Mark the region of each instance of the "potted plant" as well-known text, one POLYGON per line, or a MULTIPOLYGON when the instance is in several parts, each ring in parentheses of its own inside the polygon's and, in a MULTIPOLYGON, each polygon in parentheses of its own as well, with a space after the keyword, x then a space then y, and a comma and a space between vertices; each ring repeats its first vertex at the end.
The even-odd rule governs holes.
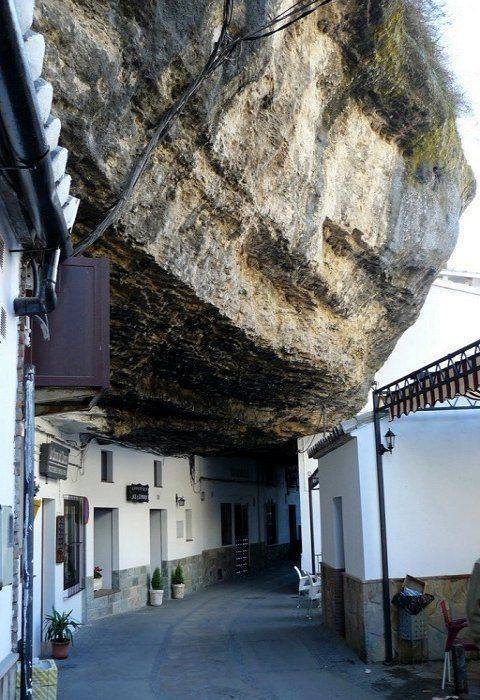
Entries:
POLYGON ((102 568, 98 566, 94 566, 93 580, 93 590, 96 591, 101 590, 103 586, 102 568))
POLYGON ((175 599, 183 599, 185 591, 185 580, 182 565, 178 564, 172 576, 172 597, 175 599))
POLYGON ((159 567, 156 567, 151 578, 150 597, 150 604, 153 606, 159 606, 162 604, 163 600, 164 587, 162 575, 159 567))
POLYGON ((45 635, 45 641, 50 642, 52 646, 52 656, 56 659, 63 659, 67 658, 70 646, 73 642, 73 635, 72 631, 79 627, 80 623, 71 618, 72 611, 61 613, 52 608, 52 614, 46 616, 45 621, 46 626, 45 635))

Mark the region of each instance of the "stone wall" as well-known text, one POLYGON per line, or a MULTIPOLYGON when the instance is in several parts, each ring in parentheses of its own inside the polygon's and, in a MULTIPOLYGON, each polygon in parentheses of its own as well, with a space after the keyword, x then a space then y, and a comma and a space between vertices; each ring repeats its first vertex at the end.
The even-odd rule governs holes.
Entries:
POLYGON ((204 550, 201 554, 179 559, 163 562, 162 571, 165 583, 165 597, 171 597, 171 579, 173 572, 178 564, 182 566, 185 578, 185 593, 188 594, 204 588, 221 580, 233 578, 235 569, 235 554, 234 547, 225 547, 209 550, 204 550))
MULTIPOLYGON (((235 549, 232 545, 227 547, 205 550, 199 555, 163 562, 162 572, 165 580, 165 597, 171 597, 170 584, 172 574, 177 564, 181 564, 184 571, 186 588, 184 593, 188 594, 204 588, 218 581, 232 579, 235 575, 235 549)), ((290 544, 283 544, 267 546, 263 543, 251 543, 250 548, 250 571, 254 572, 280 561, 286 560, 289 556, 290 544)))
MULTIPOLYGON (((383 618, 382 581, 376 580, 363 582, 353 577, 343 574, 343 588, 345 612, 345 637, 349 646, 366 662, 382 661, 385 657, 383 618)), ((422 658, 434 660, 443 658, 445 639, 445 627, 440 608, 440 600, 445 599, 453 617, 464 617, 469 575, 458 575, 426 578, 426 591, 435 596, 435 600, 424 611, 425 639, 423 649, 413 646, 398 638, 398 613, 395 606, 391 606, 394 654, 402 661, 407 662, 422 658)), ((331 599, 335 592, 331 584, 329 588, 323 587, 324 610, 333 608, 331 599)), ((390 583, 390 600, 401 587, 402 581, 393 579, 390 583)))
POLYGON ((345 609, 345 638, 348 644, 359 656, 363 661, 382 661, 385 657, 385 651, 383 617, 382 585, 381 581, 363 582, 344 573, 343 580, 344 601, 345 609))
POLYGON ((141 566, 112 572, 112 587, 111 592, 95 597, 93 589, 93 577, 87 577, 85 585, 85 608, 87 621, 103 618, 110 615, 132 611, 145 606, 148 601, 148 591, 149 567, 141 566))
MULTIPOLYGON (((439 603, 443 598, 447 603, 452 618, 464 617, 466 613, 466 599, 470 575, 464 575, 448 576, 425 578, 426 586, 425 592, 435 595, 434 601, 424 611, 424 621, 426 636, 426 643, 424 651, 424 656, 429 659, 443 659, 445 639, 445 626, 439 603)), ((394 647, 399 653, 401 659, 408 661, 408 648, 405 650, 405 643, 398 639, 397 631, 398 627, 398 618, 397 609, 392 605, 392 620, 394 647)), ((400 589, 402 581, 393 581, 391 585, 391 597, 400 589)))
MULTIPOLYGON (((148 565, 112 572, 112 590, 107 594, 94 596, 93 587, 93 577, 86 577, 84 594, 85 598, 86 620, 90 621, 111 615, 126 612, 140 608, 147 605, 150 573, 148 565)), ((200 554, 189 557, 162 562, 162 573, 164 580, 164 598, 171 598, 171 580, 173 572, 178 564, 182 566, 185 578, 185 591, 187 595, 223 580, 227 580, 235 577, 235 548, 231 546, 206 550, 200 554)), ((254 572, 289 557, 290 545, 286 544, 267 546, 263 543, 250 544, 250 571, 254 572)))
POLYGON ((322 561, 321 569, 322 585, 322 606, 324 622, 331 629, 342 636, 345 636, 344 590, 343 587, 343 569, 334 569, 322 561))

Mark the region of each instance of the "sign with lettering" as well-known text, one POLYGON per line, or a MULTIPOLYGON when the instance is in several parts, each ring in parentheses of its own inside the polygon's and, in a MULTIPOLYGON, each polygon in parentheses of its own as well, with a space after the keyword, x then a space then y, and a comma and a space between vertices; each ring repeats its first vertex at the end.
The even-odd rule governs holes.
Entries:
POLYGON ((40 457, 39 468, 40 474, 49 478, 58 479, 67 479, 68 466, 69 462, 69 449, 55 442, 40 444, 40 457))
POLYGON ((149 502, 149 485, 137 484, 131 484, 126 486, 126 495, 127 501, 136 502, 149 502))
POLYGON ((64 563, 65 559, 65 518, 62 514, 56 517, 56 564, 64 563))

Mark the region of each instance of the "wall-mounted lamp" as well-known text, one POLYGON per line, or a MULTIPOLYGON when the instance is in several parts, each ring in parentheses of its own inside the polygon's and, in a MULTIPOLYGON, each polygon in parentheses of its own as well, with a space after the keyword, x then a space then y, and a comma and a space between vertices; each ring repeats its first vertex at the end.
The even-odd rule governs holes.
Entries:
POLYGON ((389 428, 384 437, 385 439, 386 445, 382 444, 379 447, 379 451, 382 455, 387 452, 392 453, 395 446, 395 442, 396 436, 389 428))
POLYGON ((185 506, 185 498, 181 496, 178 496, 178 494, 176 494, 176 505, 177 507, 181 507, 185 506))

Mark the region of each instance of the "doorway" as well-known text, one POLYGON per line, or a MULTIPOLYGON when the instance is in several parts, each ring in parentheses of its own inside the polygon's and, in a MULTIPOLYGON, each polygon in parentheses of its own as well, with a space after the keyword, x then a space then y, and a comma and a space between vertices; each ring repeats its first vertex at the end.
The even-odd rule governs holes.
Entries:
POLYGON ((166 557, 166 510, 156 509, 150 509, 150 570, 151 575, 157 566, 162 570, 162 564, 166 557))
POLYGON ((56 507, 54 499, 42 499, 42 549, 41 572, 41 613, 40 636, 40 645, 41 653, 48 653, 51 646, 43 641, 43 627, 46 615, 50 614, 55 605, 55 580, 56 554, 55 550, 56 542, 56 507))
POLYGON ((292 562, 297 563, 300 557, 301 549, 299 541, 297 534, 297 521, 296 504, 289 504, 288 509, 289 535, 290 553, 290 557, 292 562))
POLYGON ((103 508, 94 508, 94 566, 102 568, 103 590, 112 590, 112 572, 118 569, 118 526, 117 509, 103 508))

